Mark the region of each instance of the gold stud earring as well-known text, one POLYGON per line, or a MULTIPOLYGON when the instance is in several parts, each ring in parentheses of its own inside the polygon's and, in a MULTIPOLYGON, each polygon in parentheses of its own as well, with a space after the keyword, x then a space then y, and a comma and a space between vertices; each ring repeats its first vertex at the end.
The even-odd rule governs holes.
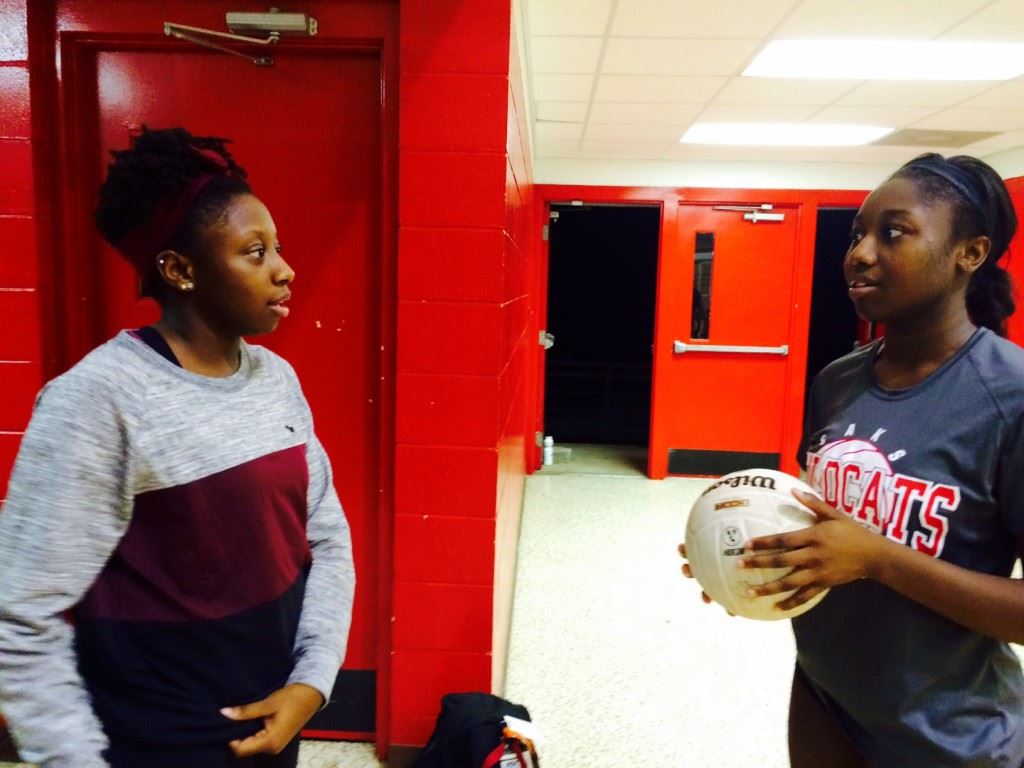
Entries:
POLYGON ((194 283, 191 281, 182 281, 179 286, 180 290, 187 292, 194 290, 194 283))

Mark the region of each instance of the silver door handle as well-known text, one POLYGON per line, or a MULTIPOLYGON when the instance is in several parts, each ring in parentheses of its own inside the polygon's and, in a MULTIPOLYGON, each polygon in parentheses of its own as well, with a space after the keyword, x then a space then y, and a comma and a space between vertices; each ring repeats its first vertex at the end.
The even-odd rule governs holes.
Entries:
POLYGON ((789 349, 788 345, 774 346, 715 345, 709 344, 688 344, 678 340, 673 340, 673 354, 682 354, 689 351, 694 352, 749 354, 762 354, 787 356, 789 349))

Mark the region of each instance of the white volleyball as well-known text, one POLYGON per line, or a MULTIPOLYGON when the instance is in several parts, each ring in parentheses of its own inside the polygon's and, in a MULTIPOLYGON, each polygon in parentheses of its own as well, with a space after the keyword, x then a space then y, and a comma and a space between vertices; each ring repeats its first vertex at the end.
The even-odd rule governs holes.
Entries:
POLYGON ((808 611, 824 597, 827 591, 820 593, 799 607, 789 610, 779 610, 774 606, 793 593, 788 592, 767 596, 747 597, 746 588, 771 582, 787 574, 790 569, 739 569, 736 562, 743 556, 744 542, 757 537, 800 530, 814 524, 817 516, 793 497, 792 490, 797 489, 814 494, 810 486, 795 477, 776 470, 756 468, 729 473, 712 482, 693 505, 687 522, 685 539, 687 556, 694 576, 708 596, 732 613, 752 619, 767 620, 790 618, 808 611))

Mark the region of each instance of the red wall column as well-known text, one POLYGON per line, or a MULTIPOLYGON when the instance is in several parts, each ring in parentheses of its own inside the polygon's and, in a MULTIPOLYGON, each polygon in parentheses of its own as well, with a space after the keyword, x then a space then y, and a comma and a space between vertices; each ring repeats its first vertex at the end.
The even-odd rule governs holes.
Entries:
POLYGON ((0 400, 0 500, 5 495, 8 475, 35 396, 43 381, 38 265, 33 174, 26 0, 0 0, 0 122, 0 241, 4 244, 0 264, 0 372, 3 396, 0 400))
POLYGON ((505 328, 508 316, 505 284, 508 75, 511 7, 509 0, 403 0, 400 5, 398 336, 396 495, 390 744, 422 745, 433 727, 443 693, 491 689, 496 530, 500 500, 496 480, 505 450, 498 450, 508 423, 503 407, 508 359, 505 328))
POLYGON ((510 45, 506 139, 505 220, 503 244, 502 327, 496 526, 492 677, 491 688, 495 693, 503 694, 527 456, 533 443, 533 405, 536 401, 536 369, 537 355, 535 265, 537 254, 532 245, 539 230, 534 228, 532 199, 533 191, 532 170, 530 164, 527 113, 521 63, 518 56, 517 36, 523 33, 513 23, 510 45))

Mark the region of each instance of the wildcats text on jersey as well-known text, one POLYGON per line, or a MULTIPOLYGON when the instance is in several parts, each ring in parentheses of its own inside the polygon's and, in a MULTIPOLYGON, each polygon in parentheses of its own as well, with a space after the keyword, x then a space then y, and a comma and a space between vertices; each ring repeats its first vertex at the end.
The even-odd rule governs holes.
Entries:
POLYGON ((948 516, 960 506, 960 488, 895 472, 889 460, 906 454, 901 450, 890 458, 872 442, 852 437, 844 437, 809 451, 807 457, 808 483, 821 493, 826 502, 858 522, 891 539, 936 558, 942 553, 948 531, 948 516))

